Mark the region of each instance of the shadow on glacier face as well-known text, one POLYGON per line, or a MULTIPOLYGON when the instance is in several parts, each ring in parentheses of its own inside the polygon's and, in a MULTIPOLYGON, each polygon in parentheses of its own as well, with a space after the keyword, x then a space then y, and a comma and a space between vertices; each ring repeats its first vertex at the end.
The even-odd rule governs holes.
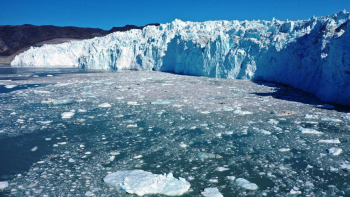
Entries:
MULTIPOLYGON (((269 87, 273 88, 274 92, 254 92, 250 93, 258 96, 262 98, 265 97, 272 97, 276 99, 302 103, 316 106, 325 104, 326 103, 320 100, 314 95, 292 87, 286 85, 273 83, 262 81, 257 80, 253 80, 254 83, 265 86, 269 86, 269 87)), ((350 112, 350 107, 341 105, 333 104, 334 108, 335 109, 327 109, 330 110, 335 110, 339 112, 343 112, 348 113, 350 112)))
POLYGON ((176 35, 167 45, 167 50, 162 58, 163 59, 163 63, 161 67, 155 70, 159 69, 159 71, 178 74, 184 75, 195 76, 208 76, 205 72, 204 65, 203 51, 199 44, 197 44, 191 41, 181 41, 181 35, 176 35))
MULTIPOLYGON (((348 76, 349 70, 347 63, 350 59, 350 55, 342 53, 342 59, 337 52, 337 48, 341 47, 349 48, 346 43, 350 43, 346 39, 350 37, 349 33, 339 38, 332 37, 327 40, 323 39, 327 26, 318 22, 310 33, 303 36, 290 43, 285 47, 279 50, 272 46, 265 52, 260 54, 256 60, 256 71, 254 77, 255 80, 271 81, 288 85, 313 94, 321 100, 325 102, 340 103, 348 105, 349 91, 345 91, 349 88, 350 81, 348 76), (324 44, 325 40, 329 44, 324 44)), ((307 102, 294 97, 293 101, 307 102)), ((343 24, 343 29, 347 26, 343 24)), ((282 97, 284 95, 274 95, 282 97)), ((340 32, 340 29, 335 30, 340 32)))

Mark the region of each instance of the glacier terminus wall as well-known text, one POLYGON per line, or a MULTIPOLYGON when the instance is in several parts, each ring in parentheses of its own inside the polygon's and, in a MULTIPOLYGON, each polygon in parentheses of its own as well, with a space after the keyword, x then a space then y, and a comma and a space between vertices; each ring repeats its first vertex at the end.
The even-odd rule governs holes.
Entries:
POLYGON ((185 22, 178 20, 158 26, 148 26, 141 30, 132 30, 125 32, 116 32, 103 37, 54 45, 45 45, 41 47, 34 47, 15 57, 11 64, 13 66, 26 66, 49 67, 59 66, 76 67, 88 69, 118 69, 151 70, 170 72, 180 74, 223 78, 255 79, 277 82, 292 86, 313 94, 324 101, 346 105, 350 105, 350 15, 345 10, 339 13, 324 17, 314 17, 308 20, 290 21, 281 21, 274 19, 270 21, 225 21, 185 22))

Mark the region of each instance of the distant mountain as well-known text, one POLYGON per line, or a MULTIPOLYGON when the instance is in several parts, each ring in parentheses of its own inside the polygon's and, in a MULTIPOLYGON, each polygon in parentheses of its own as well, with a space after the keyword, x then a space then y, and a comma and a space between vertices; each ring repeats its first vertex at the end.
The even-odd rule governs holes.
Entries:
MULTIPOLYGON (((97 28, 90 28, 70 27, 72 26, 64 27, 60 27, 48 25, 40 26, 26 24, 19 26, 12 26, 8 25, 4 26, 0 26, 0 56, 9 56, 14 54, 22 49, 30 47, 46 41, 56 39, 56 40, 61 40, 56 42, 62 42, 69 41, 70 39, 74 40, 79 39, 87 39, 104 36, 110 33, 118 31, 127 31, 131 29, 141 29, 145 27, 145 26, 141 26, 127 25, 123 27, 114 27, 108 31, 97 28)), ((154 25, 159 26, 159 24, 147 24, 149 25, 154 25)))

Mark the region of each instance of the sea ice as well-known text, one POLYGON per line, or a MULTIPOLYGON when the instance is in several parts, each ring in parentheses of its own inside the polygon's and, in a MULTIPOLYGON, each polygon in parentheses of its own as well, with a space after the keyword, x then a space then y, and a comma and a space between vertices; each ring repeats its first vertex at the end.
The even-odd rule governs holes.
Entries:
POLYGON ((330 139, 328 140, 320 140, 317 142, 322 143, 330 143, 337 144, 342 143, 338 140, 340 139, 330 139))
POLYGON ((269 119, 271 120, 267 121, 267 123, 272 124, 278 124, 280 122, 274 119, 269 119))
POLYGON ((10 89, 15 88, 13 87, 17 87, 17 85, 6 85, 5 88, 10 89))
POLYGON ((111 104, 107 103, 103 103, 99 105, 98 106, 98 107, 103 108, 107 108, 111 107, 111 104))
POLYGON ((334 109, 334 106, 332 105, 326 104, 322 104, 324 105, 317 105, 316 107, 320 108, 329 109, 334 109))
POLYGON ((234 112, 235 114, 244 115, 249 115, 254 113, 247 111, 235 110, 234 112))
POLYGON ((324 121, 335 122, 342 122, 342 120, 334 118, 323 118, 320 120, 324 121))
POLYGON ((202 195, 206 197, 223 197, 223 195, 219 192, 218 188, 205 188, 204 191, 201 192, 202 195))
POLYGON ((8 187, 8 181, 1 181, 0 184, 0 190, 2 190, 8 187))
POLYGON ((300 127, 296 130, 304 134, 314 134, 319 135, 323 134, 323 133, 314 129, 300 127))
POLYGON ((304 118, 309 119, 316 119, 319 117, 316 115, 312 115, 306 114, 304 117, 304 118))
POLYGON ((342 150, 341 148, 331 147, 333 148, 328 149, 327 152, 332 155, 337 155, 341 154, 342 150))
POLYGON ((64 119, 68 119, 74 116, 74 112, 65 112, 61 114, 63 120, 64 119))
POLYGON ((224 171, 229 170, 229 168, 221 167, 217 167, 216 170, 217 171, 221 172, 224 171))
POLYGON ((258 188, 258 186, 254 183, 252 183, 247 180, 243 178, 237 178, 239 179, 235 179, 237 180, 235 181, 237 185, 244 188, 248 190, 257 190, 258 188))
POLYGON ((281 149, 277 149, 281 152, 287 152, 291 150, 288 148, 279 148, 281 149))
POLYGON ((119 171, 109 174, 103 179, 106 183, 110 185, 126 192, 130 194, 136 194, 140 196, 148 194, 162 194, 172 196, 176 196, 181 195, 187 192, 191 186, 189 182, 182 178, 174 178, 172 173, 162 175, 154 174, 141 170, 133 170, 129 171, 119 171))

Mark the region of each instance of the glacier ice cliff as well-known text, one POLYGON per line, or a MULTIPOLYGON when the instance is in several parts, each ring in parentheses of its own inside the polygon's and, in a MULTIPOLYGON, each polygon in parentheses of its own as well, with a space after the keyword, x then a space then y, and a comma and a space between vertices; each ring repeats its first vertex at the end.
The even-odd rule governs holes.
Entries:
POLYGON ((339 13, 324 17, 314 17, 308 20, 290 21, 281 21, 274 19, 270 21, 225 21, 185 22, 178 20, 158 26, 148 26, 142 30, 132 30, 125 32, 116 32, 103 37, 54 45, 45 45, 41 47, 34 47, 15 57, 11 64, 13 66, 60 66, 77 67, 89 69, 120 69, 153 70, 169 72, 188 75, 273 81, 289 85, 313 94, 322 100, 328 102, 350 105, 350 34, 349 14, 345 10, 339 13))

